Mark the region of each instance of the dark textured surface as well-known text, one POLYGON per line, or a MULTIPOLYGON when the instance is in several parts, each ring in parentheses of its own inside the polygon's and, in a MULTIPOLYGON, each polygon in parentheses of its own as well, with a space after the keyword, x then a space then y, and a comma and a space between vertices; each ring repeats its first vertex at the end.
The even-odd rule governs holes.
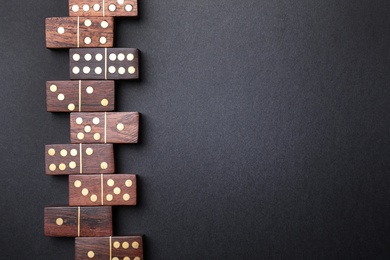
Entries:
MULTIPOLYGON (((115 47, 134 47, 140 49, 141 80, 135 81, 120 81, 116 87, 116 111, 138 111, 142 113, 139 145, 115 145, 117 172, 130 172, 138 174, 138 207, 114 207, 114 235, 144 234, 145 260, 248 259, 390 259, 390 115, 389 111, 390 53, 390 1, 374 1, 250 0, 239 2, 230 0, 166 1, 149 0, 139 2, 139 19, 124 18, 115 21, 115 47)), ((2 120, 0 132, 1 162, 0 232, 1 259, 49 259, 68 260, 74 257, 74 240, 43 237, 43 207, 67 204, 68 183, 66 176, 46 177, 44 167, 44 144, 69 142, 69 115, 45 113, 45 80, 69 80, 69 60, 67 50, 49 50, 45 48, 44 17, 67 16, 68 1, 41 0, 37 1, 4 1, 0 9, 0 85, 2 120)))

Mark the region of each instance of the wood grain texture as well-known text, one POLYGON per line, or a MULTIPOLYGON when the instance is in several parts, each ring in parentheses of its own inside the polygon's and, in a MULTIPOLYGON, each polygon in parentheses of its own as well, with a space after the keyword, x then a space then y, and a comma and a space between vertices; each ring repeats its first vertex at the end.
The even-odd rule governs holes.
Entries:
POLYGON ((78 81, 46 81, 46 104, 48 112, 71 112, 75 111, 82 112, 105 111, 113 111, 115 107, 115 85, 114 81, 106 80, 108 81, 78 81))
POLYGON ((101 113, 97 112, 89 113, 84 113, 71 113, 70 118, 70 138, 72 143, 138 143, 139 125, 139 112, 107 112, 101 113))
POLYGON ((97 206, 106 205, 110 206, 125 205, 129 206, 137 204, 137 188, 136 175, 132 174, 102 174, 98 175, 75 175, 69 176, 69 206, 97 206))
POLYGON ((61 175, 84 174, 106 174, 115 172, 113 144, 54 144, 45 146, 45 169, 47 175, 61 175))
POLYGON ((116 236, 112 237, 91 237, 75 238, 75 260, 88 260, 93 259, 97 260, 118 259, 143 260, 143 236, 116 236))
POLYGON ((77 80, 116 80, 139 79, 139 53, 138 49, 130 48, 92 48, 90 49, 70 49, 69 53, 70 65, 70 79, 77 80))
POLYGON ((46 48, 78 48, 109 47, 113 47, 113 41, 114 21, 112 17, 54 17, 50 18, 46 18, 46 48))
POLYGON ((138 9, 137 0, 123 0, 123 4, 119 1, 115 0, 69 0, 69 16, 138 16, 138 9))
POLYGON ((112 208, 108 206, 104 206, 100 207, 46 207, 44 210, 44 232, 45 236, 60 237, 95 237, 112 236, 112 208))

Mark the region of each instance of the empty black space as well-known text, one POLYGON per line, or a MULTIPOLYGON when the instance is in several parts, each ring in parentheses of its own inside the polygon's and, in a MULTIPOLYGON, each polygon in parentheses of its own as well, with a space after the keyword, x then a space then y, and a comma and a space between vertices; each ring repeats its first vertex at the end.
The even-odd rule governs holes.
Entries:
MULTIPOLYGON (((321 1, 305 0, 202 0, 190 1, 168 0, 139 0, 139 19, 121 18, 116 19, 115 46, 139 48, 141 52, 141 79, 116 83, 116 111, 138 111, 142 113, 140 144, 115 145, 116 172, 139 174, 139 206, 114 208, 115 235, 145 234, 145 260, 330 259, 390 259, 390 243, 390 0, 326 0, 321 1)), ((74 239, 43 237, 43 208, 50 205, 65 205, 69 202, 67 177, 48 177, 44 171, 44 144, 69 143, 69 115, 45 112, 45 80, 69 80, 68 50, 49 50, 45 48, 44 21, 46 17, 68 16, 67 0, 18 1, 2 1, 0 8, 0 182, 0 259, 17 259, 68 260, 74 258, 74 239)))

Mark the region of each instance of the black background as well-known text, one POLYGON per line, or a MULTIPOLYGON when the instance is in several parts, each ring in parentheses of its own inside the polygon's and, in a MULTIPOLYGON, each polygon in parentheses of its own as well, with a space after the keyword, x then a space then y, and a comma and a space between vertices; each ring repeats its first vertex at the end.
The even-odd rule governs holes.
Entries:
MULTIPOLYGON (((390 159, 389 113, 390 51, 390 2, 386 0, 322 0, 247 0, 243 1, 223 0, 180 1, 176 0, 139 0, 140 19, 116 19, 115 47, 133 47, 141 49, 141 80, 116 83, 116 111, 138 111, 142 113, 141 142, 136 144, 115 146, 117 172, 139 174, 139 206, 115 208, 115 235, 145 234, 145 260, 238 259, 390 259, 390 159)), ((45 49, 44 17, 68 16, 67 1, 51 0, 25 1, 2 1, 0 8, 0 96, 1 122, 0 259, 74 259, 74 241, 70 238, 48 238, 43 236, 43 207, 51 205, 66 205, 68 201, 67 177, 49 177, 44 174, 44 144, 69 143, 69 115, 45 112, 45 80, 69 80, 68 51, 45 49)))

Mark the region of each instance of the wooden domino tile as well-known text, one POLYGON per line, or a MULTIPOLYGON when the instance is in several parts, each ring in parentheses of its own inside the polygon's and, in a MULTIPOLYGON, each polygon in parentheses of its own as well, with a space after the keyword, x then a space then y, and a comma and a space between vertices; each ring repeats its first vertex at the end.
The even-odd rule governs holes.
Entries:
POLYGON ((99 47, 113 47, 113 39, 114 21, 112 17, 53 17, 51 18, 46 18, 46 48, 82 48, 90 47, 88 48, 99 47))
POLYGON ((98 175, 73 175, 69 176, 69 206, 95 206, 106 205, 110 206, 127 205, 136 205, 137 200, 136 193, 137 186, 136 179, 136 175, 130 174, 102 174, 98 175))
POLYGON ((46 207, 44 211, 44 230, 45 236, 60 237, 97 237, 112 236, 113 231, 112 224, 112 208, 108 206, 104 206, 100 207, 46 207))
POLYGON ((104 112, 80 113, 76 112, 70 114, 70 138, 72 143, 138 143, 139 121, 139 112, 104 112))
POLYGON ((105 80, 138 79, 139 75, 138 56, 138 49, 130 48, 90 48, 86 49, 70 49, 69 53, 70 65, 70 79, 79 80, 105 80))
POLYGON ((77 111, 81 112, 102 111, 113 111, 115 107, 115 90, 114 81, 46 81, 46 103, 48 112, 70 112, 77 111))
POLYGON ((137 0, 69 0, 69 16, 130 16, 137 16, 138 14, 137 0))
POLYGON ((45 166, 47 175, 61 175, 84 174, 106 174, 115 172, 113 144, 55 144, 53 145, 45 145, 45 166))
POLYGON ((142 236, 118 236, 116 237, 77 237, 75 240, 75 260, 90 260, 92 259, 97 260, 143 260, 143 240, 142 236))

